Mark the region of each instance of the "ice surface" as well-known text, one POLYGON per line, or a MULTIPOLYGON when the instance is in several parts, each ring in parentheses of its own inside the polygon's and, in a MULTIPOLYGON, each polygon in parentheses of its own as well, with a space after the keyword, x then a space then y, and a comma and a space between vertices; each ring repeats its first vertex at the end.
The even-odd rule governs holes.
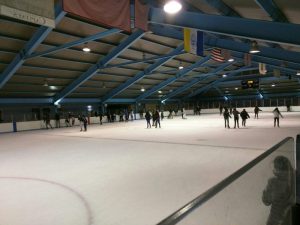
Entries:
MULTIPOLYGON (((294 136, 300 132, 300 113, 283 113, 284 119, 281 119, 281 128, 274 128, 272 114, 262 113, 257 121, 251 113, 246 128, 236 129, 225 129, 222 116, 216 115, 189 116, 185 121, 180 118, 162 120, 162 129, 156 128, 146 129, 146 121, 138 121, 88 126, 88 132, 80 132, 78 127, 34 131, 6 134, 0 136, 1 147, 0 154, 0 224, 13 225, 80 225, 84 224, 105 225, 154 225, 179 208, 230 174, 255 157, 287 136, 294 136)), ((231 118, 231 127, 233 122, 231 118)))

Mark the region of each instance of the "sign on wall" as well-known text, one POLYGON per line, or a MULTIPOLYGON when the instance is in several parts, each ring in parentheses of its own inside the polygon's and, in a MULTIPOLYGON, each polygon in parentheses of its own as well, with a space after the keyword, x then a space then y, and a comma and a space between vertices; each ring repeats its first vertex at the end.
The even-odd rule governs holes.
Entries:
POLYGON ((54 28, 55 26, 55 17, 54 4, 54 0, 0 0, 0 14, 3 15, 17 19, 22 20, 33 23, 54 28))

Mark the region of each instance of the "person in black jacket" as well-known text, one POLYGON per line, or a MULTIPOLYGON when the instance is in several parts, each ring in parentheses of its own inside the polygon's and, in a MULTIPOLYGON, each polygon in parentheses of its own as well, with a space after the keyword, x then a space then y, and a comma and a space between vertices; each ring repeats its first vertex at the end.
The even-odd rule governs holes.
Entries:
POLYGON ((228 127, 226 128, 230 128, 229 123, 229 118, 231 118, 231 117, 227 108, 225 106, 223 115, 225 123, 225 128, 228 127))
POLYGON ((234 128, 236 128, 236 125, 239 129, 239 113, 240 115, 239 111, 235 110, 237 109, 235 107, 232 112, 232 113, 234 116, 234 128))
POLYGON ((159 110, 155 110, 157 111, 154 113, 155 118, 156 118, 155 123, 155 127, 156 129, 158 124, 160 129, 161 128, 160 119, 160 117, 159 110))
POLYGON ((246 127, 244 126, 246 126, 246 121, 249 117, 250 119, 250 117, 246 110, 244 108, 243 110, 240 114, 240 115, 242 119, 242 126, 246 127))
POLYGON ((151 121, 151 116, 148 110, 145 115, 145 118, 147 122, 147 128, 151 128, 151 124, 150 119, 151 121))
POLYGON ((258 120, 258 115, 259 111, 263 111, 261 109, 260 110, 258 106, 255 106, 254 111, 256 120, 257 118, 258 120))

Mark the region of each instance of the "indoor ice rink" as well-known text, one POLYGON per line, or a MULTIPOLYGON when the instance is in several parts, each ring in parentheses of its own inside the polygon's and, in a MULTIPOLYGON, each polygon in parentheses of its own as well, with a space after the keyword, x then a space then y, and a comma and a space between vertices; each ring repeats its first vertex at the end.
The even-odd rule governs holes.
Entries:
POLYGON ((300 2, 291 0, 39 0, 0 0, 0 225, 299 225, 300 205, 300 66, 300 2), (247 116, 243 109, 250 113, 245 126, 241 123, 247 116), (233 125, 237 119, 240 127, 233 125))

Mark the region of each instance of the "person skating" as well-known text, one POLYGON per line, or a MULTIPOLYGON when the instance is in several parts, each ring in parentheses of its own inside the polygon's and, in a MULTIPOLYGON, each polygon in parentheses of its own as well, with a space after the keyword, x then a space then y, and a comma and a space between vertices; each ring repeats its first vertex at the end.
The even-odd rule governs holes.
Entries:
POLYGON ((182 115, 182 119, 188 119, 186 117, 186 113, 185 108, 182 108, 181 111, 182 115))
POLYGON ((100 113, 99 115, 100 125, 102 125, 102 122, 103 116, 101 112, 100 113))
POLYGON ((164 118, 164 111, 162 109, 161 114, 161 120, 165 119, 164 118))
POLYGON ((230 128, 229 123, 229 118, 231 118, 230 114, 227 108, 225 106, 223 115, 225 123, 225 128, 230 128))
POLYGON ((50 117, 49 113, 48 113, 44 115, 44 122, 46 126, 46 129, 50 129, 47 127, 49 126, 52 130, 53 128, 50 122, 50 117))
POLYGON ((257 118, 258 120, 258 115, 259 111, 263 111, 261 109, 260 110, 258 106, 255 106, 254 111, 256 120, 257 118))
POLYGON ((277 127, 281 127, 279 125, 279 117, 283 118, 283 117, 278 108, 277 107, 273 110, 274 120, 274 128, 276 125, 276 121, 277 123, 277 127))
POLYGON ((147 122, 147 128, 151 128, 151 122, 150 124, 151 118, 151 116, 148 110, 145 115, 145 118, 147 122))
POLYGON ((155 114, 154 114, 156 119, 155 122, 155 127, 156 129, 158 124, 159 125, 159 129, 160 127, 161 129, 160 118, 159 110, 156 110, 155 114))
POLYGON ((246 110, 244 108, 243 110, 240 114, 240 115, 242 119, 242 126, 246 127, 244 126, 246 126, 246 121, 249 117, 250 119, 250 117, 246 110))
POLYGON ((56 121, 55 125, 56 123, 56 128, 60 128, 60 114, 57 112, 55 115, 55 123, 56 121))
POLYGON ((83 114, 82 119, 83 124, 84 128, 85 133, 87 130, 87 125, 88 121, 86 117, 86 116, 85 117, 83 114))
POLYGON ((224 108, 220 105, 219 107, 220 115, 222 115, 223 109, 224 108))
POLYGON ((232 112, 232 113, 234 117, 234 128, 236 128, 236 125, 239 129, 239 113, 240 115, 239 111, 235 110, 237 109, 235 107, 232 112))
POLYGON ((80 132, 83 131, 83 118, 81 114, 78 116, 78 119, 80 128, 80 132))

